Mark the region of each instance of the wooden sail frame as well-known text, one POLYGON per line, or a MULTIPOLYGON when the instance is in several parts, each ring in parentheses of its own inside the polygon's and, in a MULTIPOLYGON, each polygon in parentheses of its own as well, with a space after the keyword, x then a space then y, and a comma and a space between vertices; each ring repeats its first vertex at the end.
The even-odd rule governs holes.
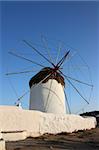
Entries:
MULTIPOLYGON (((65 55, 56 63, 58 64, 55 64, 45 56, 30 43, 25 40, 22 41, 26 44, 28 45, 26 46, 28 46, 39 55, 49 63, 52 67, 45 67, 45 66, 29 59, 18 54, 11 52, 8 53, 10 54, 20 58, 32 63, 33 63, 41 67, 43 67, 43 69, 46 68, 48 69, 49 68, 50 71, 47 73, 48 70, 46 70, 45 75, 42 79, 41 77, 41 80, 38 81, 37 84, 42 83, 47 81, 47 80, 52 78, 56 80, 62 84, 64 87, 65 85, 65 84, 64 80, 66 79, 71 86, 72 84, 72 88, 75 89, 75 90, 83 100, 85 100, 88 105, 89 103, 80 92, 75 86, 72 82, 73 79, 76 82, 80 82, 78 83, 85 84, 87 86, 93 87, 93 85, 79 80, 77 79, 75 79, 66 75, 62 73, 61 68, 61 67, 66 60, 66 59, 70 52, 70 50, 68 51, 66 51, 65 55), (47 78, 45 81, 46 76, 49 74, 50 74, 51 72, 51 74, 50 78, 47 78)), ((8 73, 5 75, 9 75, 18 74, 18 72, 16 73, 8 73)), ((19 74, 23 73, 27 73, 31 71, 22 71, 24 72, 19 72, 19 74)), ((34 82, 32 81, 34 80, 30 80, 30 88, 31 86, 31 82, 34 82)), ((25 94, 22 95, 20 99, 24 97, 25 94)), ((40 74, 42 72, 41 70, 40 74)), ((35 76, 34 77, 36 80, 35 76)), ((33 77, 31 78, 33 79, 33 77)))

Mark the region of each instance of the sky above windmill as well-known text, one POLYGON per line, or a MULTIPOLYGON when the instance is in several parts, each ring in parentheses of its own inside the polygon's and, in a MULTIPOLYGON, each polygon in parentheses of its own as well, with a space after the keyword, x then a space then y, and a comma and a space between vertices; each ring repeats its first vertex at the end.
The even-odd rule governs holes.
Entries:
MULTIPOLYGON (((35 53, 26 45, 21 41, 23 40, 32 41, 33 45, 34 45, 45 55, 50 59, 45 50, 39 46, 43 44, 44 46, 44 41, 41 35, 44 35, 47 39, 48 45, 54 43, 51 47, 50 53, 53 58, 53 62, 55 60, 56 48, 53 46, 59 47, 58 43, 63 40, 66 45, 66 48, 72 51, 72 48, 77 49, 82 57, 87 63, 90 69, 92 81, 93 81, 94 89, 90 103, 91 104, 84 109, 87 110, 95 110, 99 109, 99 66, 98 68, 99 60, 99 2, 65 2, 67 1, 59 2, 43 2, 27 1, 23 2, 17 1, 16 2, 12 1, 5 2, 1 1, 0 4, 0 25, 1 23, 0 31, 1 35, 0 36, 0 46, 1 44, 0 53, 1 53, 0 58, 1 61, 0 66, 0 87, 1 91, 0 96, 0 105, 13 105, 17 98, 21 96, 23 93, 29 89, 28 83, 30 79, 41 67, 32 64, 28 62, 17 58, 8 54, 8 51, 13 51, 25 56, 48 67, 49 64, 43 59, 35 53), (33 74, 28 74, 14 75, 9 77, 5 76, 5 73, 10 72, 24 71, 25 70, 34 70, 33 74), (34 43, 39 43, 37 45, 34 43)), ((29 99, 29 95, 26 95, 22 100, 23 107, 28 108, 29 99)), ((72 94, 72 89, 70 94, 74 99, 72 102, 73 111, 76 111, 76 96, 72 94)), ((62 57, 65 50, 60 53, 62 57)), ((75 63, 76 61, 76 55, 74 55, 75 63)), ((72 76, 77 77, 72 72, 72 76)), ((89 92, 86 88, 86 93, 89 92)), ((45 41, 45 45, 46 47, 46 39, 45 41)), ((64 69, 65 73, 67 71, 64 69)), ((86 72, 86 69, 83 71, 86 72)))

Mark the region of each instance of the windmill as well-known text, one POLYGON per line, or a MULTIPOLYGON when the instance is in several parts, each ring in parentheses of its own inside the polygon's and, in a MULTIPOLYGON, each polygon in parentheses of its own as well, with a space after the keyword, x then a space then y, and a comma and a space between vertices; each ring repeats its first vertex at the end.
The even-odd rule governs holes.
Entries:
MULTIPOLYGON (((24 43, 34 51, 41 57, 48 62, 51 66, 45 66, 40 63, 34 61, 25 57, 14 52, 9 52, 9 54, 10 54, 21 59, 23 59, 27 61, 42 67, 42 69, 35 75, 31 78, 29 82, 30 90, 30 98, 29 109, 37 110, 50 113, 61 113, 65 114, 68 111, 70 114, 70 108, 66 93, 65 92, 66 83, 68 82, 78 95, 88 104, 89 104, 89 102, 81 93, 78 88, 74 85, 72 81, 85 85, 89 87, 93 88, 93 85, 82 81, 74 78, 63 73, 62 69, 65 62, 67 61, 71 51, 70 50, 66 51, 64 55, 62 56, 58 62, 53 63, 52 59, 50 57, 48 58, 44 55, 29 42, 25 40, 23 40, 24 43), (68 110, 65 109, 68 108, 68 110), (66 104, 65 102, 66 100, 66 104)), ((32 72, 32 70, 30 71, 25 71, 10 73, 5 74, 7 75, 20 74, 32 72)), ((18 100, 19 103, 20 101, 20 99, 24 97, 29 91, 26 91, 18 100)))

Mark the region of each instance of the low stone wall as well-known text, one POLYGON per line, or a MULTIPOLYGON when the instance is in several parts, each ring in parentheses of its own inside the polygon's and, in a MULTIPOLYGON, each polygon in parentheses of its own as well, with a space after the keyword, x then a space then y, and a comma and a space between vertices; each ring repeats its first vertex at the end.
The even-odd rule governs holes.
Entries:
POLYGON ((6 150, 5 147, 5 141, 4 140, 0 140, 0 150, 6 150))
POLYGON ((20 140, 24 139, 28 137, 35 137, 40 136, 46 133, 53 134, 55 134, 63 132, 71 133, 80 130, 84 130, 88 129, 95 128, 96 124, 96 120, 94 117, 90 117, 84 118, 78 115, 71 114, 69 115, 44 113, 38 111, 28 110, 24 110, 18 107, 14 106, 0 106, 0 130, 2 134, 2 138, 7 141, 13 141, 20 140))

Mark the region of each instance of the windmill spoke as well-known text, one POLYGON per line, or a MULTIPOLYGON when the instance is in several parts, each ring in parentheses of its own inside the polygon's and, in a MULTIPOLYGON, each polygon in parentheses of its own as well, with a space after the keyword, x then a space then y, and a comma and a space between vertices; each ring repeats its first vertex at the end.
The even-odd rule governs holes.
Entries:
POLYGON ((71 79, 72 80, 80 83, 88 86, 93 87, 93 85, 91 84, 89 84, 85 82, 79 80, 71 77, 64 74, 60 71, 59 72, 67 78, 71 79))
POLYGON ((68 82, 75 90, 79 95, 81 98, 87 102, 88 105, 89 103, 83 96, 79 91, 69 79, 62 73, 62 74, 68 82))
POLYGON ((82 69, 87 69, 87 67, 83 65, 81 65, 77 66, 79 65, 73 66, 74 65, 70 66, 72 69, 79 69, 84 68, 82 69))
POLYGON ((46 112, 46 108, 47 108, 49 103, 48 102, 50 96, 52 84, 53 80, 51 80, 50 86, 48 94, 47 99, 45 106, 45 110, 46 112))
POLYGON ((88 86, 93 87, 93 85, 86 83, 81 81, 68 76, 65 76, 68 78, 75 81, 80 83, 83 84, 84 84, 88 86))
POLYGON ((58 64, 56 65, 60 67, 66 59, 66 58, 68 55, 70 51, 66 52, 66 53, 58 63, 58 64))
POLYGON ((31 90, 27 90, 29 91, 26 91, 23 95, 18 98, 18 102, 19 101, 27 94, 29 94, 27 93, 31 90))
POLYGON ((67 97, 65 90, 64 90, 66 102, 67 102, 67 105, 68 109, 70 115, 71 113, 71 112, 69 104, 67 97))
MULTIPOLYGON (((75 57, 73 56, 77 53, 76 52, 73 54, 69 55, 67 61, 70 61, 72 57, 75 57)), ((65 66, 63 65, 65 64, 61 65, 61 67, 65 66)))
POLYGON ((59 47, 58 50, 56 59, 56 63, 54 64, 57 64, 60 52, 61 51, 61 47, 59 47))
POLYGON ((48 44, 44 36, 42 34, 41 37, 42 41, 45 46, 44 46, 47 52, 49 58, 51 62, 53 62, 52 59, 52 58, 49 51, 48 44))
POLYGON ((48 59, 41 53, 34 47, 28 42, 25 40, 22 41, 25 43, 30 47, 41 56, 48 62, 54 66, 56 66, 48 59))
POLYGON ((20 55, 12 52, 7 52, 10 54, 17 57, 25 60, 32 63, 42 67, 46 67, 44 66, 43 65, 31 60, 20 55))
POLYGON ((11 72, 4 74, 6 75, 10 75, 21 74, 33 72, 33 70, 29 71, 25 71, 17 72, 11 72))
POLYGON ((30 90, 28 90, 22 95, 21 95, 15 103, 17 105, 18 105, 20 101, 24 96, 28 94, 30 90))
POLYGON ((59 65, 60 67, 66 59, 70 51, 68 51, 64 57, 63 58, 63 59, 59 65))
POLYGON ((12 89, 16 96, 16 98, 18 98, 18 94, 16 89, 14 85, 12 83, 11 78, 8 78, 8 81, 12 89))

